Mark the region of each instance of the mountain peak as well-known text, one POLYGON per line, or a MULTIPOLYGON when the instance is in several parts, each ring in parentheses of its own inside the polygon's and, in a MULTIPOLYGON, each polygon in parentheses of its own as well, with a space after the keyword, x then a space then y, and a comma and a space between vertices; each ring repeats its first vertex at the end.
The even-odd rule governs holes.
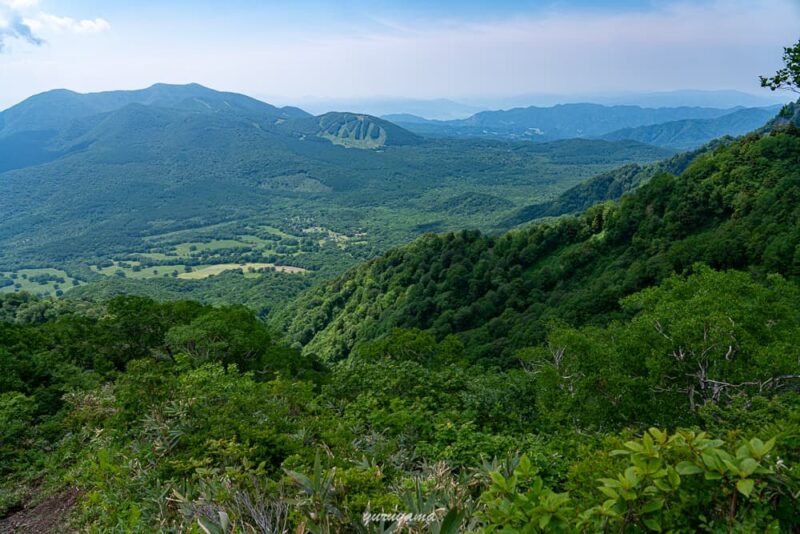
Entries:
POLYGON ((182 84, 157 83, 143 89, 122 90, 88 93, 80 93, 65 89, 58 89, 37 94, 0 113, 0 137, 24 131, 44 131, 64 128, 72 121, 118 110, 132 104, 170 108, 186 111, 205 112, 230 112, 249 115, 258 121, 310 117, 308 113, 298 108, 279 108, 242 94, 218 91, 196 83, 182 84))
POLYGON ((418 136, 391 122, 369 115, 346 112, 329 112, 316 118, 320 128, 319 135, 328 139, 335 144, 358 148, 375 148, 387 145, 396 145, 415 144, 421 140, 418 136))
POLYGON ((183 88, 202 89, 210 91, 219 92, 215 90, 201 84, 195 82, 191 82, 184 84, 174 84, 163 82, 156 82, 146 89, 169 88, 183 88))

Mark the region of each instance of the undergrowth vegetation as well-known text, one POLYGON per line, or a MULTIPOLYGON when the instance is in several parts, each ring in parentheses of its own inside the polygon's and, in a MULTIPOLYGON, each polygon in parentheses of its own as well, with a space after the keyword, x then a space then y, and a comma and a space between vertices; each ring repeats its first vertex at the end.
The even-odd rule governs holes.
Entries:
POLYGON ((800 403, 796 348, 800 339, 799 293, 794 285, 777 276, 761 282, 746 273, 697 267, 696 275, 673 277, 622 302, 633 317, 604 327, 551 325, 547 343, 517 351, 517 364, 502 367, 471 362, 457 337, 438 339, 429 331, 398 329, 377 340, 360 344, 346 360, 328 364, 280 345, 266 327, 244 308, 214 308, 188 302, 166 303, 124 296, 102 305, 3 297, 1 396, 3 486, 0 503, 6 511, 18 506, 22 487, 44 477, 54 489, 68 485, 80 488, 84 497, 72 520, 93 532, 372 532, 699 531, 719 532, 788 531, 796 527, 800 470, 800 403), (367 520, 379 513, 410 514, 388 522, 367 520))

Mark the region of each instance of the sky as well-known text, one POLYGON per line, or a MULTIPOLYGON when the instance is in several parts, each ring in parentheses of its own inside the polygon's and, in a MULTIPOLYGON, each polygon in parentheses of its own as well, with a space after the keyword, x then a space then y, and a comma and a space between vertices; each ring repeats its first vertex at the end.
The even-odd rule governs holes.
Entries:
POLYGON ((800 0, 612 0, 461 0, 457 1, 385 0, 228 0, 224 2, 205 0, 0 0, 0 110, 36 93, 55 88, 67 88, 81 92, 141 88, 156 83, 200 83, 216 89, 242 92, 286 105, 316 98, 364 98, 380 96, 466 100, 489 96, 666 91, 685 89, 729 89, 759 93, 758 75, 774 72, 780 65, 782 49, 800 39, 800 0))

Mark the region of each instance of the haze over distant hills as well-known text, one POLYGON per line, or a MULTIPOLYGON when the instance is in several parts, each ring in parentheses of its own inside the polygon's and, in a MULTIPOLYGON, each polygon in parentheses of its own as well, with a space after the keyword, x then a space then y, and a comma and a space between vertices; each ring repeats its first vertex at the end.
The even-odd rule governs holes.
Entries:
POLYGON ((383 116, 407 114, 430 120, 448 120, 465 119, 479 112, 532 106, 550 107, 562 104, 592 103, 609 106, 628 105, 650 108, 667 107, 706 107, 726 109, 740 107, 763 107, 788 103, 792 99, 783 94, 754 94, 732 90, 677 90, 679 91, 626 93, 590 93, 556 94, 536 93, 512 96, 482 96, 424 99, 381 96, 359 98, 281 97, 263 97, 265 101, 280 102, 301 107, 310 112, 319 114, 332 110, 348 111, 383 116))
MULTIPOLYGON (((427 119, 438 120, 448 120, 465 118, 489 108, 482 105, 471 105, 445 98, 427 99, 420 99, 392 97, 352 98, 295 98, 283 97, 278 100, 289 102, 315 114, 320 114, 333 110, 348 111, 380 116, 404 113, 423 117, 427 119)), ((273 100, 267 97, 268 102, 273 100)))
POLYGON ((474 137, 516 140, 545 141, 570 138, 599 137, 613 139, 629 139, 671 148, 687 149, 699 146, 715 138, 726 135, 740 135, 762 126, 779 110, 780 106, 761 108, 735 108, 731 109, 702 107, 650 108, 635 106, 609 106, 581 103, 577 104, 561 104, 550 107, 531 107, 494 111, 483 111, 465 119, 446 121, 431 121, 408 114, 391 115, 383 117, 419 134, 434 137, 474 137))
POLYGON ((666 107, 711 107, 715 108, 760 107, 789 103, 792 97, 782 94, 755 94, 734 90, 703 90, 687 89, 683 90, 651 92, 580 93, 564 94, 536 93, 504 97, 476 97, 463 99, 464 103, 490 110, 535 106, 545 107, 573 103, 592 103, 610 106, 617 105, 632 105, 651 108, 666 107))

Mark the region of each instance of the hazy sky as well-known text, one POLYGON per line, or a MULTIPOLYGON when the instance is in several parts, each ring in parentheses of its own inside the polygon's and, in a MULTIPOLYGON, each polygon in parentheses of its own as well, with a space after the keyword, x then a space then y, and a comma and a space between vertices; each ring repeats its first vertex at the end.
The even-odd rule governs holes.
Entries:
POLYGON ((58 87, 84 91, 145 87, 156 82, 180 83, 197 82, 214 88, 274 97, 284 103, 310 96, 334 98, 382 95, 423 98, 538 93, 580 93, 626 91, 659 91, 689 88, 758 91, 757 75, 777 69, 783 47, 800 38, 800 0, 591 1, 567 0, 350 1, 276 0, 159 0, 0 0, 0 109, 38 92, 58 87))

